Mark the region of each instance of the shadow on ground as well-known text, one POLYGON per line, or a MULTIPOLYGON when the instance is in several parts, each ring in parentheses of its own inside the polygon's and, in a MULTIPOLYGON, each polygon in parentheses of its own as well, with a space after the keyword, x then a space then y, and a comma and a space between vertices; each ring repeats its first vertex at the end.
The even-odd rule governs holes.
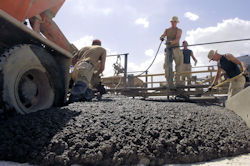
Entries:
POLYGON ((1 114, 0 125, 0 141, 1 139, 0 148, 0 160, 23 162, 36 160, 36 162, 42 159, 44 148, 48 145, 55 134, 61 131, 68 122, 70 120, 79 115, 79 112, 75 112, 68 109, 62 108, 53 108, 26 115, 22 115, 18 114, 9 116, 7 117, 1 114))

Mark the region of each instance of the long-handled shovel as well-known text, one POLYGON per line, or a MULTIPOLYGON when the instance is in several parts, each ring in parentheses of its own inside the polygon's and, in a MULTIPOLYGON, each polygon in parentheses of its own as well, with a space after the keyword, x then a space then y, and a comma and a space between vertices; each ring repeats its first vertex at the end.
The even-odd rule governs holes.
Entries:
MULTIPOLYGON (((225 84, 229 82, 239 78, 240 77, 245 73, 243 72, 238 75, 232 78, 225 80, 225 81, 218 84, 212 87, 212 90, 224 85, 225 84)), ((211 91, 208 90, 204 92, 200 95, 203 95, 211 91)))

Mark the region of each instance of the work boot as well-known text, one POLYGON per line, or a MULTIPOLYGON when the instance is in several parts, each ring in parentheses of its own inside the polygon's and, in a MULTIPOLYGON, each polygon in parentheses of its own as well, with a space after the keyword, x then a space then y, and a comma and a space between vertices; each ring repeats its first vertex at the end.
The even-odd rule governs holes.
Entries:
POLYGON ((86 101, 90 101, 94 98, 94 94, 92 90, 88 88, 87 89, 84 95, 85 102, 86 101))
POLYGON ((102 95, 107 93, 105 87, 104 89, 104 85, 100 84, 102 83, 100 81, 95 87, 100 94, 102 95))
POLYGON ((177 94, 175 98, 176 100, 180 99, 184 99, 185 101, 189 101, 189 95, 178 94, 178 96, 177 94))
POLYGON ((86 90, 88 89, 87 85, 83 82, 81 81, 77 81, 72 88, 70 92, 69 103, 75 102, 84 101, 85 98, 84 98, 86 90))

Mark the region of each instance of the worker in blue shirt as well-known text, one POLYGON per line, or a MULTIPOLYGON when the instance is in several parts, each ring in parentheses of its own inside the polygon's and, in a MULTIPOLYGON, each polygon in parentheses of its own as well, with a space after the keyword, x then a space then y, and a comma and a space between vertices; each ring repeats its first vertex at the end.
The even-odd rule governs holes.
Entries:
MULTIPOLYGON (((194 65, 196 66, 197 62, 197 60, 194 56, 193 51, 187 48, 188 46, 187 40, 186 42, 184 39, 183 44, 184 49, 181 51, 183 51, 183 55, 184 59, 183 62, 183 66, 182 68, 184 72, 191 72, 191 68, 192 68, 190 61, 190 57, 192 57, 192 59, 193 59, 195 63, 194 65)), ((189 85, 191 84, 191 73, 186 73, 188 74, 184 74, 182 75, 182 79, 184 82, 187 77, 188 86, 189 85)))

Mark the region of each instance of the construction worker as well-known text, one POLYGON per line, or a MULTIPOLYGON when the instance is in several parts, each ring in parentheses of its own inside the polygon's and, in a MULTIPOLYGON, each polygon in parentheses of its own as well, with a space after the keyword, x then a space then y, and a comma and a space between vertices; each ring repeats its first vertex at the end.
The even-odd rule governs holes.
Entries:
MULTIPOLYGON (((72 74, 72 78, 74 82, 74 84, 70 92, 70 95, 69 102, 76 102, 80 101, 91 100, 93 97, 93 93, 91 89, 89 89, 93 87, 93 84, 99 84, 92 80, 93 75, 98 76, 104 71, 106 58, 106 50, 102 47, 101 46, 101 41, 97 39, 92 41, 92 46, 88 46, 81 49, 76 53, 72 60, 72 64, 74 65, 74 69, 72 74)), ((101 79, 93 79, 98 81, 101 79)))
MULTIPOLYGON (((183 44, 184 49, 182 50, 184 58, 183 61, 183 66, 182 70, 185 72, 191 72, 191 68, 192 68, 190 61, 190 57, 192 57, 192 59, 193 59, 195 63, 194 65, 196 66, 197 62, 197 60, 194 56, 193 51, 187 48, 188 46, 187 40, 186 42, 184 39, 182 46, 183 44)), ((191 73, 187 73, 189 74, 184 74, 182 75, 182 79, 184 82, 186 77, 187 79, 188 85, 192 84, 191 83, 191 73)))
MULTIPOLYGON (((168 71, 172 69, 172 58, 175 62, 175 69, 177 73, 183 72, 182 71, 183 60, 183 56, 182 52, 179 47, 179 42, 182 34, 182 30, 177 27, 177 23, 179 23, 178 17, 174 15, 170 21, 171 23, 171 27, 166 29, 162 35, 161 34, 160 40, 162 40, 163 41, 166 36, 167 38, 167 39, 166 43, 167 47, 165 50, 165 61, 164 66, 165 72, 165 76, 168 81, 168 83, 172 84, 172 80, 168 80, 169 78, 173 78, 172 73, 173 75, 172 71, 168 71), (170 55, 172 52, 172 57, 170 57, 170 55)), ((179 85, 181 80, 180 79, 180 75, 176 75, 175 80, 176 85, 179 85)))
MULTIPOLYGON (((214 87, 218 80, 220 78, 222 69, 224 70, 228 78, 232 78, 240 74, 242 70, 245 73, 247 73, 246 67, 244 63, 240 61, 231 54, 220 54, 213 50, 210 50, 208 54, 208 57, 210 60, 217 61, 217 64, 218 68, 216 76, 213 81, 211 86, 208 88, 211 92, 213 85, 214 87)), ((231 81, 229 87, 228 94, 228 98, 229 98, 236 94, 244 88, 245 82, 245 77, 243 76, 240 77, 231 81)))

